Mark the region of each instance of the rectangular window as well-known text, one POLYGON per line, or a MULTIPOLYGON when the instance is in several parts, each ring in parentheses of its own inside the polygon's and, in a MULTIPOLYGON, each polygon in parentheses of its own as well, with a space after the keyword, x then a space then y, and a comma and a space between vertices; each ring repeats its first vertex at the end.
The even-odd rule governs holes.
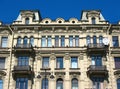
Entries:
POLYGON ((5 58, 0 58, 0 69, 5 69, 5 58))
POLYGON ((119 43, 118 36, 112 36, 113 47, 119 47, 119 43))
POLYGON ((120 57, 116 57, 114 58, 115 64, 115 68, 118 69, 120 68, 120 57))
POLYGON ((4 80, 0 79, 0 89, 3 89, 3 81, 4 80))
POLYGON ((22 78, 17 78, 16 81, 16 89, 28 89, 28 78, 24 78, 20 77, 22 78))
POLYGON ((100 77, 92 77, 91 80, 92 78, 93 85, 93 89, 104 89, 104 83, 103 85, 104 78, 100 77))
POLYGON ((63 68, 63 57, 57 57, 56 62, 56 68, 63 68))
POLYGON ((7 47, 8 41, 8 37, 2 37, 2 41, 1 44, 2 42, 1 46, 3 47, 7 47))
POLYGON ((55 47, 59 47, 59 36, 55 36, 55 47))
POLYGON ((73 36, 69 36, 69 46, 72 47, 73 47, 73 36))
POLYGON ((75 36, 75 47, 78 47, 79 45, 79 36, 75 36))
POLYGON ((19 56, 18 59, 18 65, 21 66, 25 66, 29 65, 29 57, 25 56, 19 56))
POLYGON ((76 57, 71 57, 71 68, 78 68, 78 58, 76 57))
POLYGON ((48 47, 52 47, 52 41, 51 36, 48 36, 47 41, 48 47))
POLYGON ((49 68, 49 57, 43 57, 42 66, 42 68, 49 68))
POLYGON ((65 47, 65 36, 61 36, 61 47, 65 47))
POLYGON ((91 57, 92 61, 92 65, 98 66, 102 66, 102 56, 100 55, 92 55, 91 57))
POLYGON ((43 35, 41 41, 42 47, 46 47, 46 37, 44 36, 43 35))

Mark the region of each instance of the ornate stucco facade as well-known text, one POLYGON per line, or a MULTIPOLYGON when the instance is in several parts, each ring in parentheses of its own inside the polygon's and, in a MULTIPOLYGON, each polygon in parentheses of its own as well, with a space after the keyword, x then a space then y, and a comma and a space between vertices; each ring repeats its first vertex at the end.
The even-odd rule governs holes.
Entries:
POLYGON ((70 20, 65 20, 62 18, 57 18, 56 20, 52 20, 49 18, 42 19, 38 10, 21 10, 19 15, 17 19, 13 23, 9 25, 0 23, 0 61, 0 88, 5 89, 120 89, 119 87, 120 69, 119 64, 120 66, 120 46, 119 48, 120 40, 119 42, 120 34, 120 27, 119 23, 117 24, 111 24, 107 21, 104 18, 99 10, 86 10, 82 12, 80 20, 73 18, 68 19, 70 20))

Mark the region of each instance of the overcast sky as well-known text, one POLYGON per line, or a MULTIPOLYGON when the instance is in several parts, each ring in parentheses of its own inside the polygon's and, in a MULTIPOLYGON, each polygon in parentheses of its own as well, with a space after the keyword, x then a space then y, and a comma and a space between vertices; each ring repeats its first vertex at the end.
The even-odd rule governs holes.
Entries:
POLYGON ((101 10, 101 12, 105 19, 111 23, 117 23, 120 19, 120 0, 0 0, 0 21, 4 22, 5 23, 10 23, 14 21, 17 17, 19 15, 19 11, 22 10, 39 10, 41 14, 42 18, 46 18, 47 17, 52 19, 53 20, 54 20, 59 17, 61 17, 65 19, 65 20, 69 20, 70 18, 74 17, 80 20, 82 10, 101 10))

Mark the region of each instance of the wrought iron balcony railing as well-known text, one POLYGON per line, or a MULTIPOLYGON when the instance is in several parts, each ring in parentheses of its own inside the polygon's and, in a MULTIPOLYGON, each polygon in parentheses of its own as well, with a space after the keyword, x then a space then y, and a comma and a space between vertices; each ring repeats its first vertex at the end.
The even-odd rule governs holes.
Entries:
POLYGON ((24 66, 14 66, 14 71, 31 71, 31 67, 28 65, 24 66))
POLYGON ((89 43, 87 47, 90 48, 105 48, 105 45, 102 43, 93 44, 95 43, 89 43))
POLYGON ((93 75, 98 76, 107 76, 108 75, 108 71, 105 65, 99 66, 94 65, 90 65, 88 68, 87 75, 91 76, 95 76, 93 75))
POLYGON ((16 44, 15 48, 32 48, 32 45, 30 44, 16 44))

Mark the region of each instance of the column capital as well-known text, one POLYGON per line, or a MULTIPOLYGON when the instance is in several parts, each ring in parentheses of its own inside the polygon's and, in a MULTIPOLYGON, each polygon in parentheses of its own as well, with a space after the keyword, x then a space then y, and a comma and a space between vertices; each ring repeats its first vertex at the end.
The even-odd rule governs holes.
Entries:
POLYGON ((70 60, 70 58, 71 58, 69 53, 65 53, 65 57, 64 55, 65 60, 70 60))
POLYGON ((51 53, 50 58, 51 60, 55 60, 56 58, 55 54, 53 53, 51 53))

